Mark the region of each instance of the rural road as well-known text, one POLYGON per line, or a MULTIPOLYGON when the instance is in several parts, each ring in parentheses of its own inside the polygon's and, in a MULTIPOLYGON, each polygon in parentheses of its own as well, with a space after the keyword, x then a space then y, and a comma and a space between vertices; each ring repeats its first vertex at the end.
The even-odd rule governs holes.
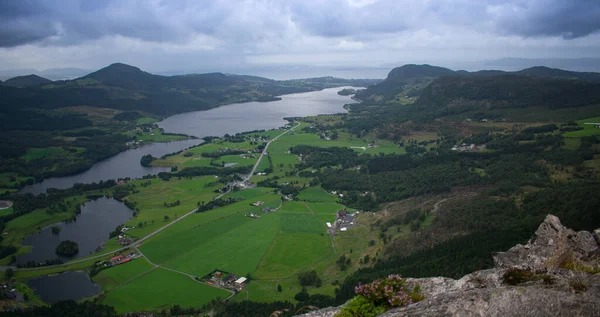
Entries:
POLYGON ((256 163, 253 167, 251 171, 245 179, 244 177, 244 181, 247 181, 253 176, 256 169, 262 160, 267 151, 268 148, 272 142, 277 140, 280 137, 291 131, 300 125, 300 122, 297 122, 296 126, 292 127, 284 132, 278 135, 269 141, 266 145, 258 159, 256 163))
MULTIPOLYGON (((104 257, 133 247, 137 249, 139 245, 148 239, 154 236, 178 222, 196 212, 198 208, 196 208, 160 228, 138 240, 133 245, 127 246, 97 255, 69 262, 62 264, 38 267, 34 268, 18 268, 14 266, 0 266, 0 271, 3 271, 9 268, 16 270, 21 270, 25 271, 32 270, 39 270, 53 268, 63 267, 88 261, 104 257)), ((280 137, 291 131, 300 125, 298 121, 297 124, 289 129, 278 135, 269 141, 266 145, 254 166, 248 176, 244 177, 244 181, 248 181, 253 176, 255 171, 262 160, 272 142, 277 140, 280 137)), ((217 196, 213 200, 221 198, 229 192, 225 192, 217 196)))

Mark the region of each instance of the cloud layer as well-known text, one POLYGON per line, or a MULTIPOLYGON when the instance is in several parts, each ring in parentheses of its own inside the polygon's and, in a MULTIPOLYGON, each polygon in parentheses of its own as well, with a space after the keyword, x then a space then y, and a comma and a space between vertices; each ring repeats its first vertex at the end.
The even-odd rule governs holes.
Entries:
POLYGON ((302 59, 312 54, 315 58, 323 54, 341 54, 345 52, 360 52, 364 58, 374 57, 379 62, 391 59, 394 51, 424 48, 430 53, 440 49, 453 52, 476 48, 482 52, 508 48, 519 50, 529 47, 554 47, 559 50, 574 46, 576 54, 590 54, 599 47, 600 13, 600 0, 428 0, 420 1, 398 0, 191 0, 24 0, 16 1, 0 0, 0 54, 6 61, 19 64, 44 60, 43 54, 54 56, 71 55, 78 64, 86 60, 79 55, 84 52, 95 56, 98 45, 111 45, 115 53, 124 54, 153 49, 156 58, 191 56, 213 57, 221 56, 226 60, 260 60, 266 56, 298 56, 302 59), (15 60, 15 54, 24 56, 15 60))

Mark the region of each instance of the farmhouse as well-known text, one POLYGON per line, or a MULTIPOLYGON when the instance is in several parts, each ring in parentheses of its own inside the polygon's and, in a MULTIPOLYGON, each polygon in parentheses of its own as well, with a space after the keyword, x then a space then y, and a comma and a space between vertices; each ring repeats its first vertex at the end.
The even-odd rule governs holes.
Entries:
POLYGON ((262 205, 265 203, 262 201, 258 201, 253 203, 252 204, 252 205, 257 207, 262 205))
POLYGON ((245 277, 241 277, 238 279, 234 281, 236 282, 234 282, 237 287, 241 287, 244 286, 247 280, 247 278, 245 277))
POLYGON ((117 255, 119 256, 112 257, 109 261, 112 267, 113 266, 114 266, 129 262, 133 258, 129 257, 126 257, 122 255, 117 255))

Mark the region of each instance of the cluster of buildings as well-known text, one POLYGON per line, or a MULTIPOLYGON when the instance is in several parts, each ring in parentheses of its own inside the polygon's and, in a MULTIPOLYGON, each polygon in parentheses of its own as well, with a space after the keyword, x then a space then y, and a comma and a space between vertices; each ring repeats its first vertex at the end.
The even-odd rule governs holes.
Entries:
POLYGON ((482 145, 478 146, 475 144, 469 144, 463 143, 460 145, 456 145, 450 150, 455 151, 463 152, 468 151, 478 151, 482 150, 486 148, 485 145, 482 145))
POLYGON ((252 205, 257 207, 262 205, 265 204, 263 201, 257 201, 253 203, 252 204, 252 205))
POLYGON ((108 261, 110 264, 110 266, 114 266, 126 263, 131 261, 131 258, 123 255, 120 255, 113 257, 108 261))
POLYGON ((335 223, 335 227, 340 229, 338 230, 343 231, 347 231, 349 226, 350 227, 354 225, 354 223, 355 217, 360 213, 359 211, 353 212, 355 213, 350 213, 345 210, 341 210, 339 211, 338 211, 335 223))
POLYGON ((232 290, 238 292, 244 289, 249 281, 246 277, 240 277, 235 274, 219 271, 215 271, 203 277, 203 281, 208 284, 232 290))
POLYGON ((340 193, 339 193, 336 191, 332 191, 331 194, 338 196, 338 197, 343 198, 344 196, 344 194, 340 193))
POLYGON ((121 234, 118 235, 118 242, 121 246, 125 246, 129 245, 135 241, 133 238, 127 236, 126 232, 129 230, 133 229, 135 227, 129 227, 123 226, 121 229, 121 234))

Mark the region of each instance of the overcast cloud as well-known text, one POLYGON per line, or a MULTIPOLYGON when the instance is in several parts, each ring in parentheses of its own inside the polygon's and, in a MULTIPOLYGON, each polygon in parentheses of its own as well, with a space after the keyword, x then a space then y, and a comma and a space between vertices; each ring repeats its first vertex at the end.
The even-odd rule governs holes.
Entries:
POLYGON ((150 71, 183 70, 225 67, 229 69, 251 65, 295 65, 374 66, 398 62, 449 61, 479 60, 506 57, 600 57, 600 0, 424 0, 196 0, 0 0, 0 69, 29 68, 78 67, 92 69, 118 61, 129 63, 150 71))

